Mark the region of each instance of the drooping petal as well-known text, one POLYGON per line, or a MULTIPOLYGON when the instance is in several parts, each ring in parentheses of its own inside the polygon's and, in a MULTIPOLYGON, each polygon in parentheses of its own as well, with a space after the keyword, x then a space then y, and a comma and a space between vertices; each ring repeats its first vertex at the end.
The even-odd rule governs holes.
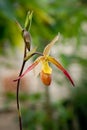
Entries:
POLYGON ((38 66, 38 64, 42 58, 43 57, 38 57, 40 58, 36 58, 38 59, 31 65, 27 68, 23 74, 13 81, 16 81, 22 78, 25 74, 29 72, 33 69, 34 69, 37 64, 38 66))
POLYGON ((43 55, 49 55, 51 49, 54 44, 58 41, 59 37, 60 34, 58 32, 58 35, 54 37, 54 38, 45 48, 43 52, 43 55))
POLYGON ((48 59, 48 61, 52 63, 58 67, 65 75, 70 81, 71 82, 73 86, 75 86, 73 81, 70 75, 69 74, 58 61, 54 58, 49 56, 48 59))

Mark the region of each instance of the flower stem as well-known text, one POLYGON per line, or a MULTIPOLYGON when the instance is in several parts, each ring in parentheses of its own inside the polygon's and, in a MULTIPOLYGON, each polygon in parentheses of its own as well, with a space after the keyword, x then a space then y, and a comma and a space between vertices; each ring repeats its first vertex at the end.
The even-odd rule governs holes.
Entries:
MULTIPOLYGON (((29 12, 28 11, 25 23, 25 27, 23 28, 25 28, 24 30, 16 20, 16 22, 23 34, 22 35, 22 36, 24 40, 25 45, 24 50, 24 54, 23 61, 19 75, 19 78, 21 76, 26 62, 28 60, 25 60, 26 55, 27 51, 27 48, 29 52, 30 51, 31 39, 31 37, 28 31, 29 30, 30 30, 32 19, 32 17, 33 11, 29 12)), ((17 102, 17 108, 18 112, 19 124, 20 130, 22 130, 22 121, 20 108, 19 97, 19 93, 20 83, 20 79, 18 79, 17 84, 16 98, 17 102)))
POLYGON ((46 125, 45 123, 46 127, 46 130, 49 130, 47 129, 52 130, 53 130, 53 114, 51 104, 50 97, 49 88, 47 87, 45 87, 45 105, 46 109, 45 107, 46 117, 46 125))
MULTIPOLYGON (((19 96, 19 92, 20 82, 20 78, 17 82, 17 90, 16 94, 17 106, 18 113, 19 123, 20 130, 22 130, 22 124, 21 113, 20 109, 19 96)), ((24 58, 26 57, 26 45, 24 51, 24 56, 22 65, 19 75, 20 77, 22 73, 26 62, 25 60, 24 62, 24 58)))

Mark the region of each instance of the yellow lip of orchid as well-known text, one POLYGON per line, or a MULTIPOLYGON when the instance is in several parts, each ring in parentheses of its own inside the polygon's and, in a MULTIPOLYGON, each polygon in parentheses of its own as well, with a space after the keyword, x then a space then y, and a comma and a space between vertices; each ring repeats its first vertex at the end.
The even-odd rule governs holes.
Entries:
POLYGON ((42 61, 42 66, 41 70, 45 73, 50 74, 52 73, 52 68, 49 66, 48 61, 42 61))
POLYGON ((41 62, 42 66, 40 70, 39 69, 39 73, 42 72, 44 72, 44 74, 51 75, 52 71, 52 69, 49 65, 49 62, 52 63, 63 72, 65 76, 69 79, 73 86, 74 86, 74 83, 71 77, 61 64, 54 58, 50 56, 49 55, 50 51, 52 47, 55 43, 56 42, 57 42, 59 38, 59 34, 55 37, 54 38, 45 48, 43 52, 43 56, 39 56, 32 65, 27 68, 27 70, 25 70, 25 72, 19 77, 15 80, 13 81, 17 81, 17 80, 22 78, 25 74, 33 69, 41 62))

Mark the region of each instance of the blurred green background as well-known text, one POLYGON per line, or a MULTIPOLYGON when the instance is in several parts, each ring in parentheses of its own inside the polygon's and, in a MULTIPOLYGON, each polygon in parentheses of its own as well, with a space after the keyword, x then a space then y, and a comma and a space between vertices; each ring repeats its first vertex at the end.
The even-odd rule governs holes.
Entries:
MULTIPOLYGON (((62 74, 54 66, 53 69, 54 73, 53 74, 53 82, 49 88, 45 88, 40 82, 40 86, 43 91, 38 91, 34 93, 26 93, 26 86, 28 86, 25 81, 22 82, 24 87, 20 95, 21 107, 22 112, 23 128, 25 130, 83 130, 87 130, 87 0, 30 0, 0 0, 0 74, 0 104, 1 102, 0 114, 5 114, 1 117, 4 118, 6 111, 7 113, 14 112, 16 108, 16 101, 15 90, 10 90, 9 88, 14 86, 12 82, 13 71, 15 71, 16 78, 20 70, 23 54, 23 40, 19 29, 15 22, 17 20, 23 28, 26 16, 28 10, 34 10, 31 28, 30 32, 32 37, 32 46, 38 46, 38 51, 42 52, 44 47, 49 43, 58 32, 61 34, 59 42, 53 48, 51 54, 55 57, 60 60, 63 65, 70 73, 75 82, 76 87, 72 89, 72 87, 62 74), (55 92, 52 87, 60 90, 56 97, 54 98, 55 92), (54 93, 51 94, 51 90, 54 93), (6 98, 3 100, 4 96, 6 98), (66 95, 65 97, 62 95, 66 95)), ((17 117, 14 117, 14 122, 15 126, 13 124, 11 129, 15 129, 17 125, 17 117)), ((0 129, 5 130, 4 126, 2 124, 3 120, 1 118, 0 129)), ((10 130, 10 123, 6 129, 10 130)), ((28 84, 33 87, 33 82, 32 84, 28 84)))

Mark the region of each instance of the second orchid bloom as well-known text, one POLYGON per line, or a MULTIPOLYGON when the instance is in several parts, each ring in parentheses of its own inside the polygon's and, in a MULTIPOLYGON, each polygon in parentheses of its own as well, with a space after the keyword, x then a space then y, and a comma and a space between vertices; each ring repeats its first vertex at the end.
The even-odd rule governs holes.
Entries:
POLYGON ((40 62, 41 66, 39 70, 38 69, 38 74, 40 74, 40 77, 43 83, 47 86, 49 86, 51 84, 52 78, 52 69, 49 65, 49 63, 53 63, 57 68, 61 70, 64 74, 70 81, 73 86, 74 86, 74 83, 70 75, 69 74, 64 68, 54 57, 50 56, 49 55, 51 49, 53 45, 57 42, 59 38, 59 33, 45 48, 42 55, 37 58, 32 65, 29 66, 22 75, 15 80, 13 81, 16 81, 22 78, 25 74, 33 69, 38 65, 39 65, 40 62))

